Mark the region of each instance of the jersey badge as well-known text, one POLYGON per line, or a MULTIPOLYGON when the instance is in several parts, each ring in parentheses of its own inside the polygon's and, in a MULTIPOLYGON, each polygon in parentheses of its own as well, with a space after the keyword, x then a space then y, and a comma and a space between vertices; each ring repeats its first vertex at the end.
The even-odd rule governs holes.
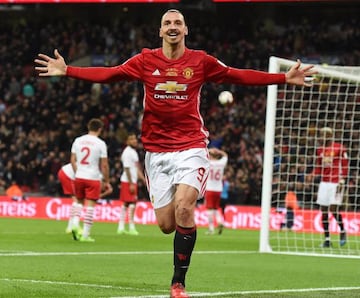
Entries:
POLYGON ((165 91, 165 93, 176 93, 179 91, 186 91, 187 89, 187 84, 180 84, 175 81, 166 81, 166 83, 157 83, 155 87, 155 90, 160 91, 165 91))
POLYGON ((193 77, 194 73, 193 69, 192 69, 188 67, 183 70, 183 75, 185 79, 189 79, 193 77))

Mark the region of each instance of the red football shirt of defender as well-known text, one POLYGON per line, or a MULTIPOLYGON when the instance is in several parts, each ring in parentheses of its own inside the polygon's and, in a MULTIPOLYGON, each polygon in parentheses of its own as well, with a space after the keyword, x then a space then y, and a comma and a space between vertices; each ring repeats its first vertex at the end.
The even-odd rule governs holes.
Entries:
POLYGON ((349 160, 347 155, 345 146, 339 143, 334 142, 330 145, 325 147, 318 148, 316 154, 317 155, 315 168, 313 172, 316 175, 321 175, 321 181, 326 182, 339 183, 339 180, 347 177, 348 173, 349 160))
POLYGON ((285 84, 285 74, 269 74, 265 72, 250 70, 242 70, 228 67, 212 56, 203 51, 186 49, 184 54, 180 59, 170 60, 164 56, 161 47, 157 49, 143 49, 141 53, 134 56, 121 65, 110 67, 93 67, 83 68, 68 66, 66 76, 101 83, 109 83, 124 80, 130 81, 135 80, 143 81, 144 87, 144 112, 142 126, 142 142, 146 151, 155 152, 172 152, 195 148, 205 148, 207 144, 208 132, 204 125, 200 112, 200 96, 202 85, 206 82, 252 85, 285 84))

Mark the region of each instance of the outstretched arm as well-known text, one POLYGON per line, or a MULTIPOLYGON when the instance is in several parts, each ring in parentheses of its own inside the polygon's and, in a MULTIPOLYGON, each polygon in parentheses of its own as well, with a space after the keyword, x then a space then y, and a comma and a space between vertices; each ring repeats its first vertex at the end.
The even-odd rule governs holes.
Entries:
POLYGON ((312 86, 313 79, 312 75, 316 74, 318 72, 317 71, 313 69, 314 65, 309 65, 302 68, 300 68, 302 62, 298 59, 296 63, 290 69, 285 75, 286 83, 296 85, 310 87, 312 86))
POLYGON ((37 59, 33 60, 37 65, 34 70, 39 71, 39 76, 66 76, 78 79, 101 83, 111 83, 117 81, 125 80, 129 81, 134 80, 141 80, 142 76, 142 58, 141 54, 136 55, 129 59, 124 63, 120 65, 111 67, 79 67, 68 65, 65 62, 64 58, 59 53, 55 48, 54 55, 54 59, 44 54, 39 54, 37 59))
POLYGON ((40 65, 35 67, 35 70, 39 71, 39 76, 65 76, 66 74, 67 66, 64 59, 59 53, 57 49, 56 50, 55 48, 54 53, 55 58, 52 58, 44 54, 38 54, 39 58, 34 60, 36 64, 40 65))
POLYGON ((282 72, 280 73, 271 73, 264 71, 249 69, 241 69, 227 66, 220 62, 214 57, 210 55, 206 55, 205 66, 206 81, 208 82, 236 84, 238 85, 263 86, 275 84, 289 84, 308 87, 312 86, 313 76, 317 71, 313 69, 314 65, 307 65, 303 67, 301 65, 301 61, 299 60, 291 67, 287 73, 282 72))

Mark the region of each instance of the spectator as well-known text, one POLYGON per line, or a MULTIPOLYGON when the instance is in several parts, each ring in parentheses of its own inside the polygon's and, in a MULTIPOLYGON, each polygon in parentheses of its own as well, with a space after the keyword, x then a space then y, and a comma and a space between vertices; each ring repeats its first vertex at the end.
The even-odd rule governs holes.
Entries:
POLYGON ((20 187, 16 182, 17 181, 12 181, 11 185, 7 188, 5 194, 13 200, 17 201, 21 201, 24 197, 23 191, 22 191, 20 187))

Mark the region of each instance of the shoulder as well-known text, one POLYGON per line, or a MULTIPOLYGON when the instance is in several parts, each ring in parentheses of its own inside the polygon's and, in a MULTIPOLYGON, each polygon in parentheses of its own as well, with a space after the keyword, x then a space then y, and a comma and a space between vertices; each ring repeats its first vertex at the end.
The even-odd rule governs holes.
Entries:
POLYGON ((209 57, 213 57, 209 55, 208 56, 207 52, 206 52, 203 50, 190 49, 186 48, 186 55, 193 56, 205 59, 205 58, 209 57))
POLYGON ((130 149, 129 148, 131 147, 127 146, 123 149, 122 154, 122 156, 126 155, 129 151, 130 149))
POLYGON ((346 149, 345 145, 342 144, 338 142, 334 142, 333 145, 335 148, 342 149, 342 150, 346 149))
POLYGON ((78 140, 82 137, 80 136, 76 137, 75 137, 73 141, 73 144, 75 144, 80 141, 78 140))
POLYGON ((100 142, 101 145, 106 147, 107 145, 105 141, 106 140, 104 140, 100 138, 98 138, 100 142))
POLYGON ((150 55, 159 55, 161 48, 149 49, 151 48, 143 48, 141 52, 141 55, 147 56, 150 55))

